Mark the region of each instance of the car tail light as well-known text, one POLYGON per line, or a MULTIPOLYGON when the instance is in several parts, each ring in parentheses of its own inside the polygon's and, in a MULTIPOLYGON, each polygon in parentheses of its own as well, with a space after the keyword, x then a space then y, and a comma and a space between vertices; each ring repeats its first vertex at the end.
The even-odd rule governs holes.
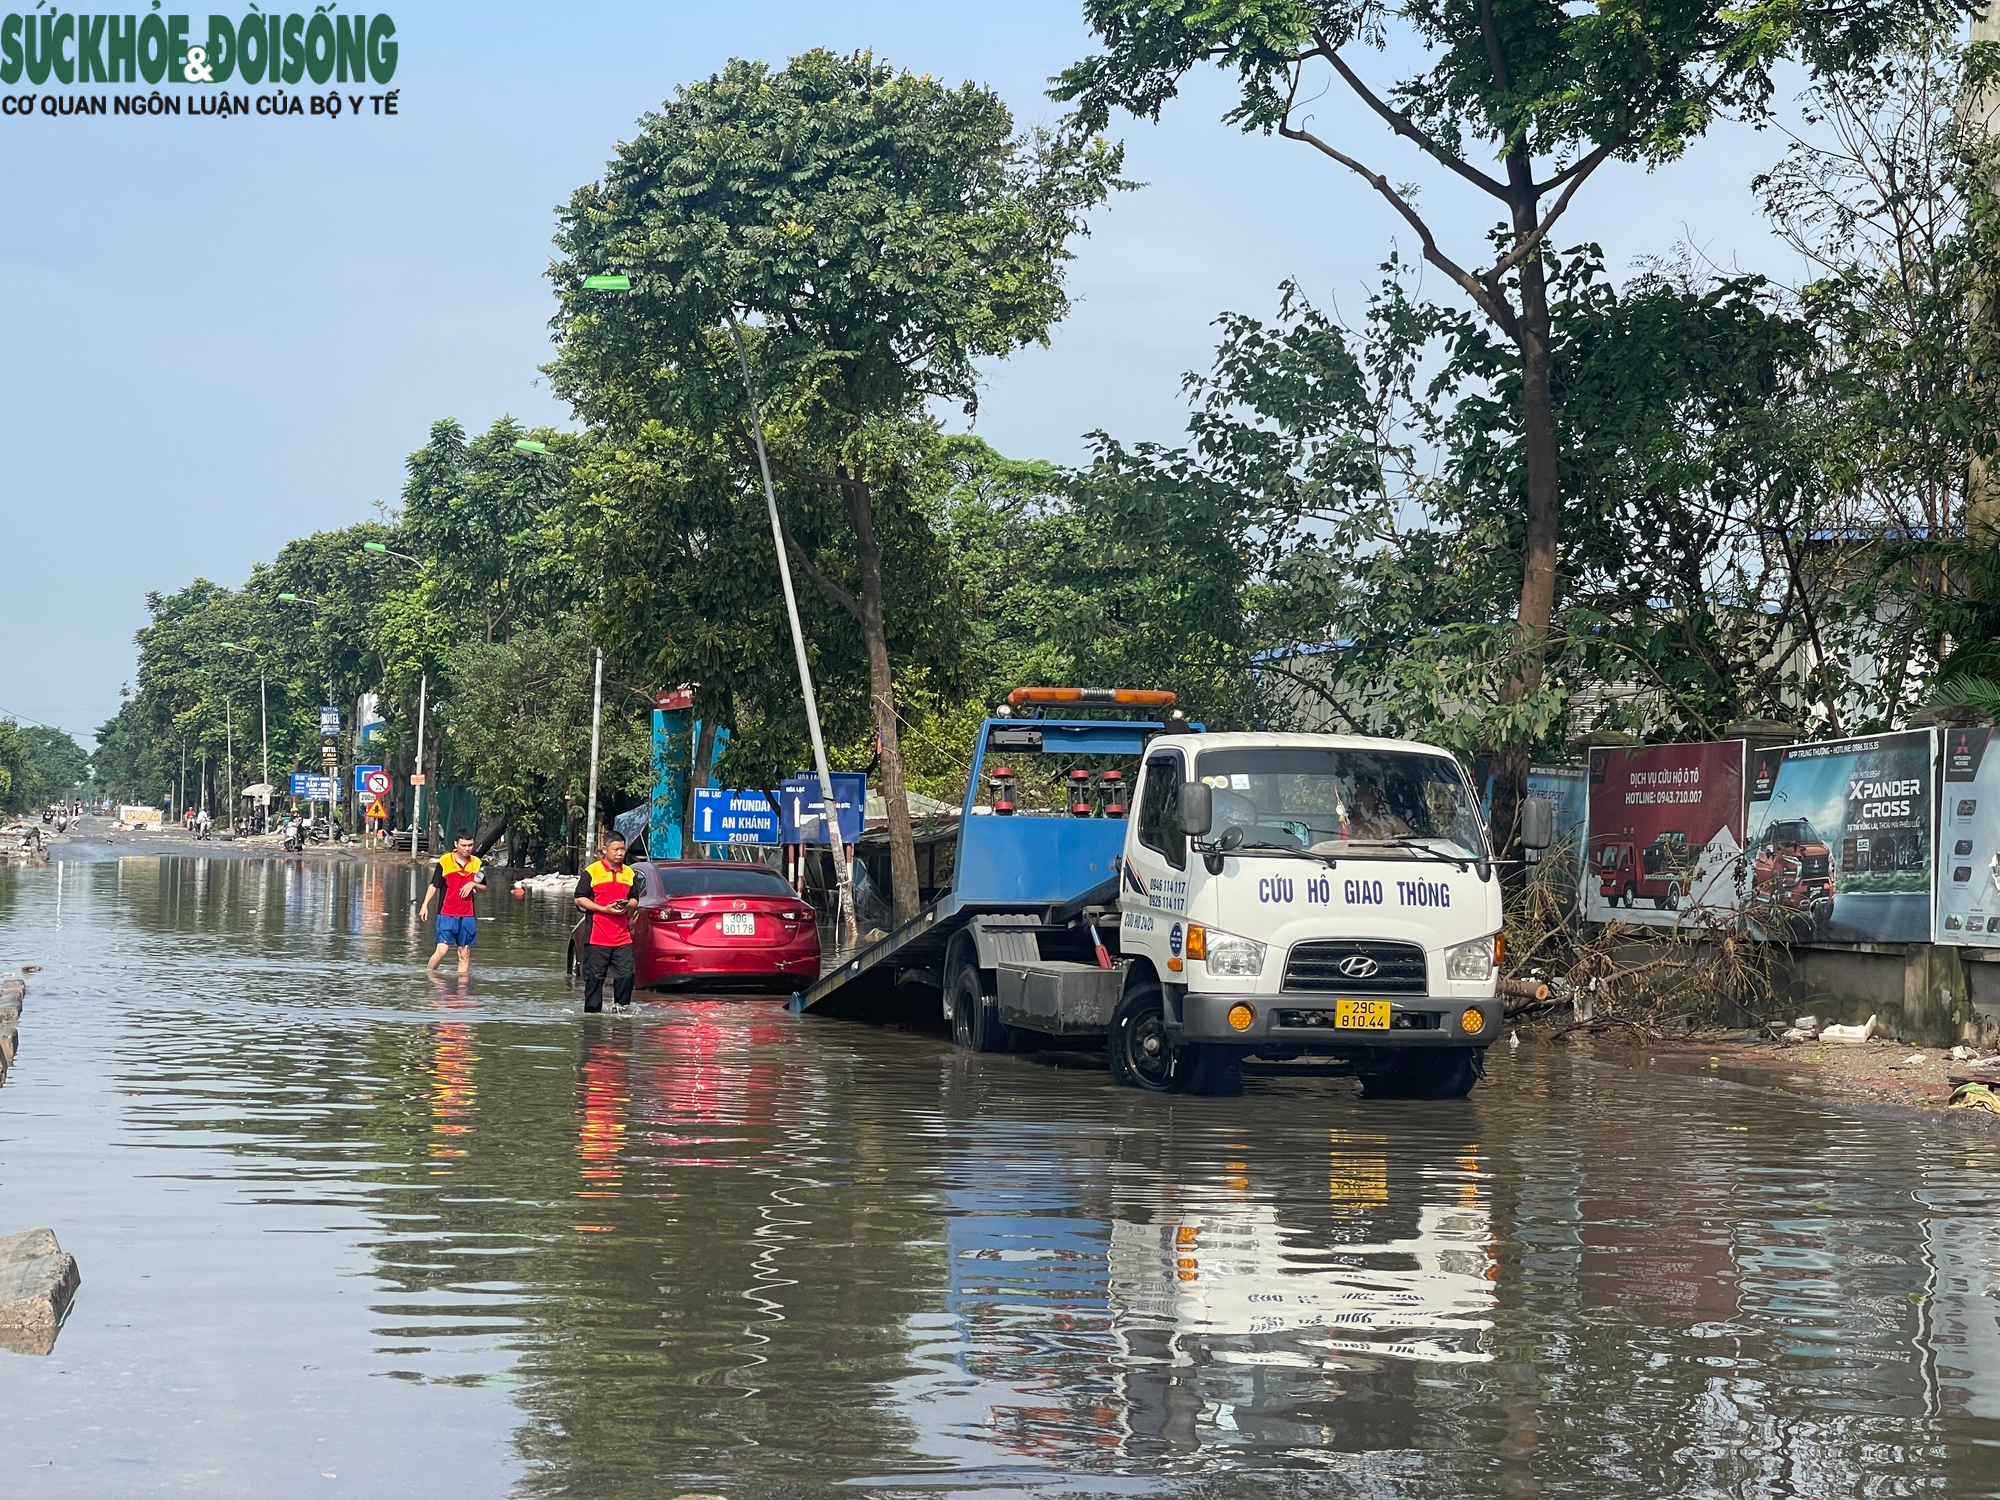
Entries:
POLYGON ((702 915, 700 911, 668 907, 654 911, 655 920, 662 922, 682 922, 698 920, 702 915))

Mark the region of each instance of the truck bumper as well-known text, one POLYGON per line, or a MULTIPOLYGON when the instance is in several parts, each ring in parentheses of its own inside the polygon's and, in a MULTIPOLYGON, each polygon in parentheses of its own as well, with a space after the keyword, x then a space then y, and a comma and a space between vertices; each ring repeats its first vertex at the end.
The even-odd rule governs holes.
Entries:
POLYGON ((1339 1052, 1359 1047, 1417 1048, 1447 1046, 1487 1046, 1497 1038, 1503 1017, 1503 1002, 1497 997, 1471 999, 1410 995, 1387 997, 1391 1006, 1390 1029, 1347 1029, 1335 1027, 1335 997, 1320 993, 1254 995, 1182 993, 1177 1017, 1169 1016, 1170 1029, 1178 1018, 1181 1039, 1193 1043, 1237 1045, 1253 1051, 1260 1045, 1310 1052, 1339 1052), (1247 1005, 1255 1012, 1249 1026, 1241 1030, 1229 1024, 1229 1012, 1238 1005, 1247 1005), (1476 1012, 1481 1024, 1474 1030, 1464 1025, 1466 1012, 1476 1012))

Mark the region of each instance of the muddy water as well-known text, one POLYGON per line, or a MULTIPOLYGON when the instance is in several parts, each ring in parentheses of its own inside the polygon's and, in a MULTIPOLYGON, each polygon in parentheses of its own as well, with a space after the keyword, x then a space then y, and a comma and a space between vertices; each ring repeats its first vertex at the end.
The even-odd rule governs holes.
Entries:
POLYGON ((561 976, 557 902, 497 902, 467 988, 426 978, 403 871, 278 861, 132 858, 0 873, 0 964, 43 962, 0 1109, 0 1231, 47 1222, 82 1262, 84 1291, 52 1357, 0 1354, 0 1443, 7 1495, 641 1496, 1072 1492, 1180 1495, 1975 1495, 2000 1490, 2000 1177, 1990 1141, 1746 1089, 1523 1050, 1467 1104, 1364 1106, 1341 1086, 1253 1081, 1243 1100, 1157 1100, 1114 1090, 1101 1072, 956 1056, 938 1038, 794 1018, 767 1001, 653 1003, 585 1022, 561 976))

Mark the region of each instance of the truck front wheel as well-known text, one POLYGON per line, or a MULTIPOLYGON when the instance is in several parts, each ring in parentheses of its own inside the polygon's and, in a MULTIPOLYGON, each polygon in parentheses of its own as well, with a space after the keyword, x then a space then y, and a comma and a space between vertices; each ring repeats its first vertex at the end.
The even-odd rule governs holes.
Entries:
POLYGON ((1481 1049, 1465 1047, 1429 1048, 1392 1057, 1383 1067, 1362 1074, 1363 1096, 1372 1099, 1444 1100, 1466 1098, 1483 1072, 1481 1049))
POLYGON ((953 993, 952 1017, 954 1042, 962 1050, 985 1053, 997 1053, 1015 1050, 1013 1033, 999 1018, 997 1000, 980 968, 968 964, 960 969, 953 993))
POLYGON ((1122 1085, 1156 1093, 1178 1093, 1187 1086, 1181 1070, 1181 1058, 1166 1029, 1162 992, 1157 982, 1137 981, 1128 986, 1115 1012, 1107 1040, 1108 1063, 1114 1080, 1122 1085))

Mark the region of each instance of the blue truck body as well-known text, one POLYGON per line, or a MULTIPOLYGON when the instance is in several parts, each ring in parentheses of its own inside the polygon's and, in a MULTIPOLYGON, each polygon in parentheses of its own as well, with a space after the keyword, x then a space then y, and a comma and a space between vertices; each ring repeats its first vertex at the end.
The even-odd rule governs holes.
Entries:
POLYGON ((925 979, 937 971, 952 937, 976 916, 1003 913, 1032 914, 1046 920, 1109 884, 1115 887, 1127 829, 1124 818, 1079 818, 1034 814, 1007 816, 974 810, 986 771, 993 731, 1039 732, 1041 754, 1141 756, 1149 738, 1167 731, 1158 721, 991 718, 982 723, 960 813, 952 886, 914 919, 854 953, 793 999, 792 1009, 807 1012, 828 1005, 861 982, 882 980, 884 969, 925 979))

